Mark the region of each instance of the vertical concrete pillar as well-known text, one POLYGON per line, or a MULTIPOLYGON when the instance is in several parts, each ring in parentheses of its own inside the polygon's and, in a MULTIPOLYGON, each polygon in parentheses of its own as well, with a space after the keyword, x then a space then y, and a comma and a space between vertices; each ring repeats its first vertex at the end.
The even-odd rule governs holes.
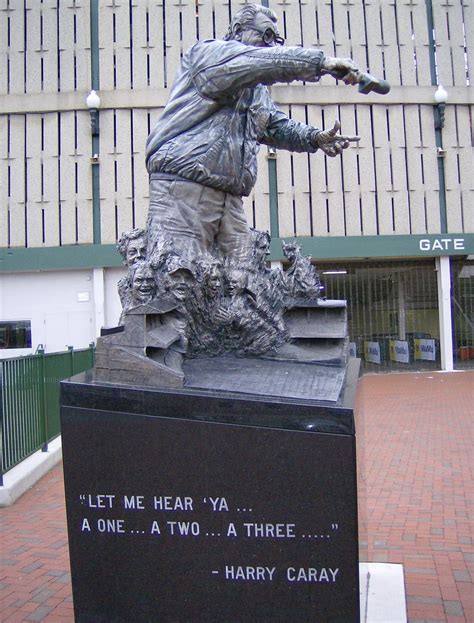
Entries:
POLYGON ((105 312, 105 300, 104 277, 104 269, 101 267, 93 269, 93 281, 94 303, 94 333, 95 337, 99 337, 101 328, 106 325, 105 312))
POLYGON ((441 370, 450 371, 454 370, 453 359, 453 334, 451 304, 451 285, 450 258, 446 256, 436 258, 436 265, 438 293, 439 320, 440 336, 441 370))

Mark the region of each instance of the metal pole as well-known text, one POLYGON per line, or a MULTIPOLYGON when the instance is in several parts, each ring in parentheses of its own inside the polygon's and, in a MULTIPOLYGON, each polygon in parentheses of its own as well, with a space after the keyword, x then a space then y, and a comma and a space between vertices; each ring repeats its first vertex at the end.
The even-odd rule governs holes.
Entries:
POLYGON ((0 444, 1 448, 0 455, 0 486, 3 486, 4 462, 4 454, 3 431, 4 424, 3 403, 3 393, 6 392, 6 386, 5 379, 3 373, 4 365, 0 360, 0 444))
MULTIPOLYGON (((100 170, 99 155, 100 151, 99 118, 100 113, 97 109, 94 113, 95 117, 94 121, 95 129, 92 129, 91 123, 92 145, 92 200, 93 222, 93 244, 101 244, 101 222, 100 199, 100 170)), ((99 91, 99 7, 98 0, 91 0, 90 5, 90 28, 91 50, 91 90, 99 91)))
POLYGON ((41 349, 38 349, 38 354, 40 358, 40 364, 38 378, 39 376, 40 404, 40 414, 43 425, 43 434, 44 442, 42 448, 42 452, 48 452, 48 432, 47 411, 46 388, 47 390, 46 381, 45 351, 41 349))
MULTIPOLYGON (((447 233, 448 229, 447 224, 447 211, 446 190, 445 175, 444 156, 445 154, 443 146, 442 129, 440 121, 440 111, 439 106, 434 106, 433 110, 435 131, 435 139, 438 156, 439 197, 440 215, 440 225, 441 233, 447 233)), ((436 50, 434 36, 434 24, 432 0, 425 0, 426 6, 428 36, 429 42, 429 52, 430 62, 431 82, 433 86, 437 86, 438 83, 436 57, 436 50)))

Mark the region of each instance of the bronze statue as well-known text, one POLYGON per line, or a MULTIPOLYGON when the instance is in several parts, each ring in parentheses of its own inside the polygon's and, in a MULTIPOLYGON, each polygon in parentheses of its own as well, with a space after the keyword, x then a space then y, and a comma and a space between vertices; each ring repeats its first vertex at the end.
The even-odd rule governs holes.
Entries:
POLYGON ((328 57, 320 50, 284 46, 273 11, 260 5, 246 4, 233 18, 224 40, 199 41, 185 54, 166 108, 147 141, 146 162, 150 177, 150 202, 146 230, 137 229, 122 235, 117 246, 129 271, 118 283, 123 310, 120 322, 125 326, 123 336, 103 338, 103 349, 127 348, 127 357, 136 357, 134 342, 140 335, 140 366, 153 378, 153 366, 158 366, 161 383, 171 365, 170 384, 182 381, 181 359, 225 354, 311 361, 317 360, 312 331, 303 324, 321 303, 319 274, 295 242, 282 245, 289 267, 284 271, 267 267, 270 234, 248 228, 241 198, 250 194, 257 176, 256 157, 261 144, 281 149, 338 156, 360 137, 339 134, 340 123, 325 131, 288 118, 272 101, 266 85, 297 80, 315 82, 327 73, 349 85, 358 84, 360 93, 387 92, 389 85, 361 72, 353 60, 328 57))
POLYGON ((338 155, 360 137, 339 135, 339 121, 327 132, 290 119, 271 100, 267 86, 277 82, 318 81, 322 75, 329 74, 349 84, 360 82, 361 73, 353 60, 326 57, 320 50, 284 46, 277 27, 277 16, 269 9, 260 5, 248 4, 235 15, 223 40, 207 40, 196 43, 184 56, 167 105, 157 125, 147 139, 146 162, 150 177, 150 202, 147 226, 151 245, 164 231, 170 235, 178 252, 195 256, 207 252, 240 259, 245 258, 249 248, 249 232, 242 205, 242 196, 248 196, 254 185, 257 173, 256 156, 261 144, 287 150, 314 153, 319 149, 331 157, 338 155))

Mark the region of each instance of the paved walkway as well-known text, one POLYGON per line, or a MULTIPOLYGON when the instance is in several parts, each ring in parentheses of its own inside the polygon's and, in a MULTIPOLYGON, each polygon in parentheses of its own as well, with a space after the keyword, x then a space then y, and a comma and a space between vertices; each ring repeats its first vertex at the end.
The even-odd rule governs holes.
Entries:
MULTIPOLYGON (((474 574, 473 519, 474 485, 471 471, 473 465, 474 371, 448 374, 435 373, 413 374, 367 375, 359 382, 358 411, 364 416, 363 435, 366 442, 365 459, 367 490, 368 559, 372 561, 404 563, 409 623, 474 623, 474 592, 471 578, 474 574)), ((46 621, 66 623, 73 621, 62 473, 60 465, 54 469, 12 507, 0 510, 2 537, 0 568, 0 622, 46 621)))

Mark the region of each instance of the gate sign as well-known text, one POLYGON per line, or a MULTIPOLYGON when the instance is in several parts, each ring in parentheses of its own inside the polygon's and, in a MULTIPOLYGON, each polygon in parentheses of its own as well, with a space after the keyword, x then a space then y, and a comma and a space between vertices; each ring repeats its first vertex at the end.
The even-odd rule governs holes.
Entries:
POLYGON ((390 340, 390 360, 401 363, 408 363, 410 362, 408 341, 390 340))
POLYGON ((434 339, 420 339, 416 338, 414 341, 414 356, 415 360, 421 360, 436 361, 436 345, 434 339))
POLYGON ((380 345, 378 342, 364 341, 364 357, 366 361, 377 364, 381 364, 380 345))

